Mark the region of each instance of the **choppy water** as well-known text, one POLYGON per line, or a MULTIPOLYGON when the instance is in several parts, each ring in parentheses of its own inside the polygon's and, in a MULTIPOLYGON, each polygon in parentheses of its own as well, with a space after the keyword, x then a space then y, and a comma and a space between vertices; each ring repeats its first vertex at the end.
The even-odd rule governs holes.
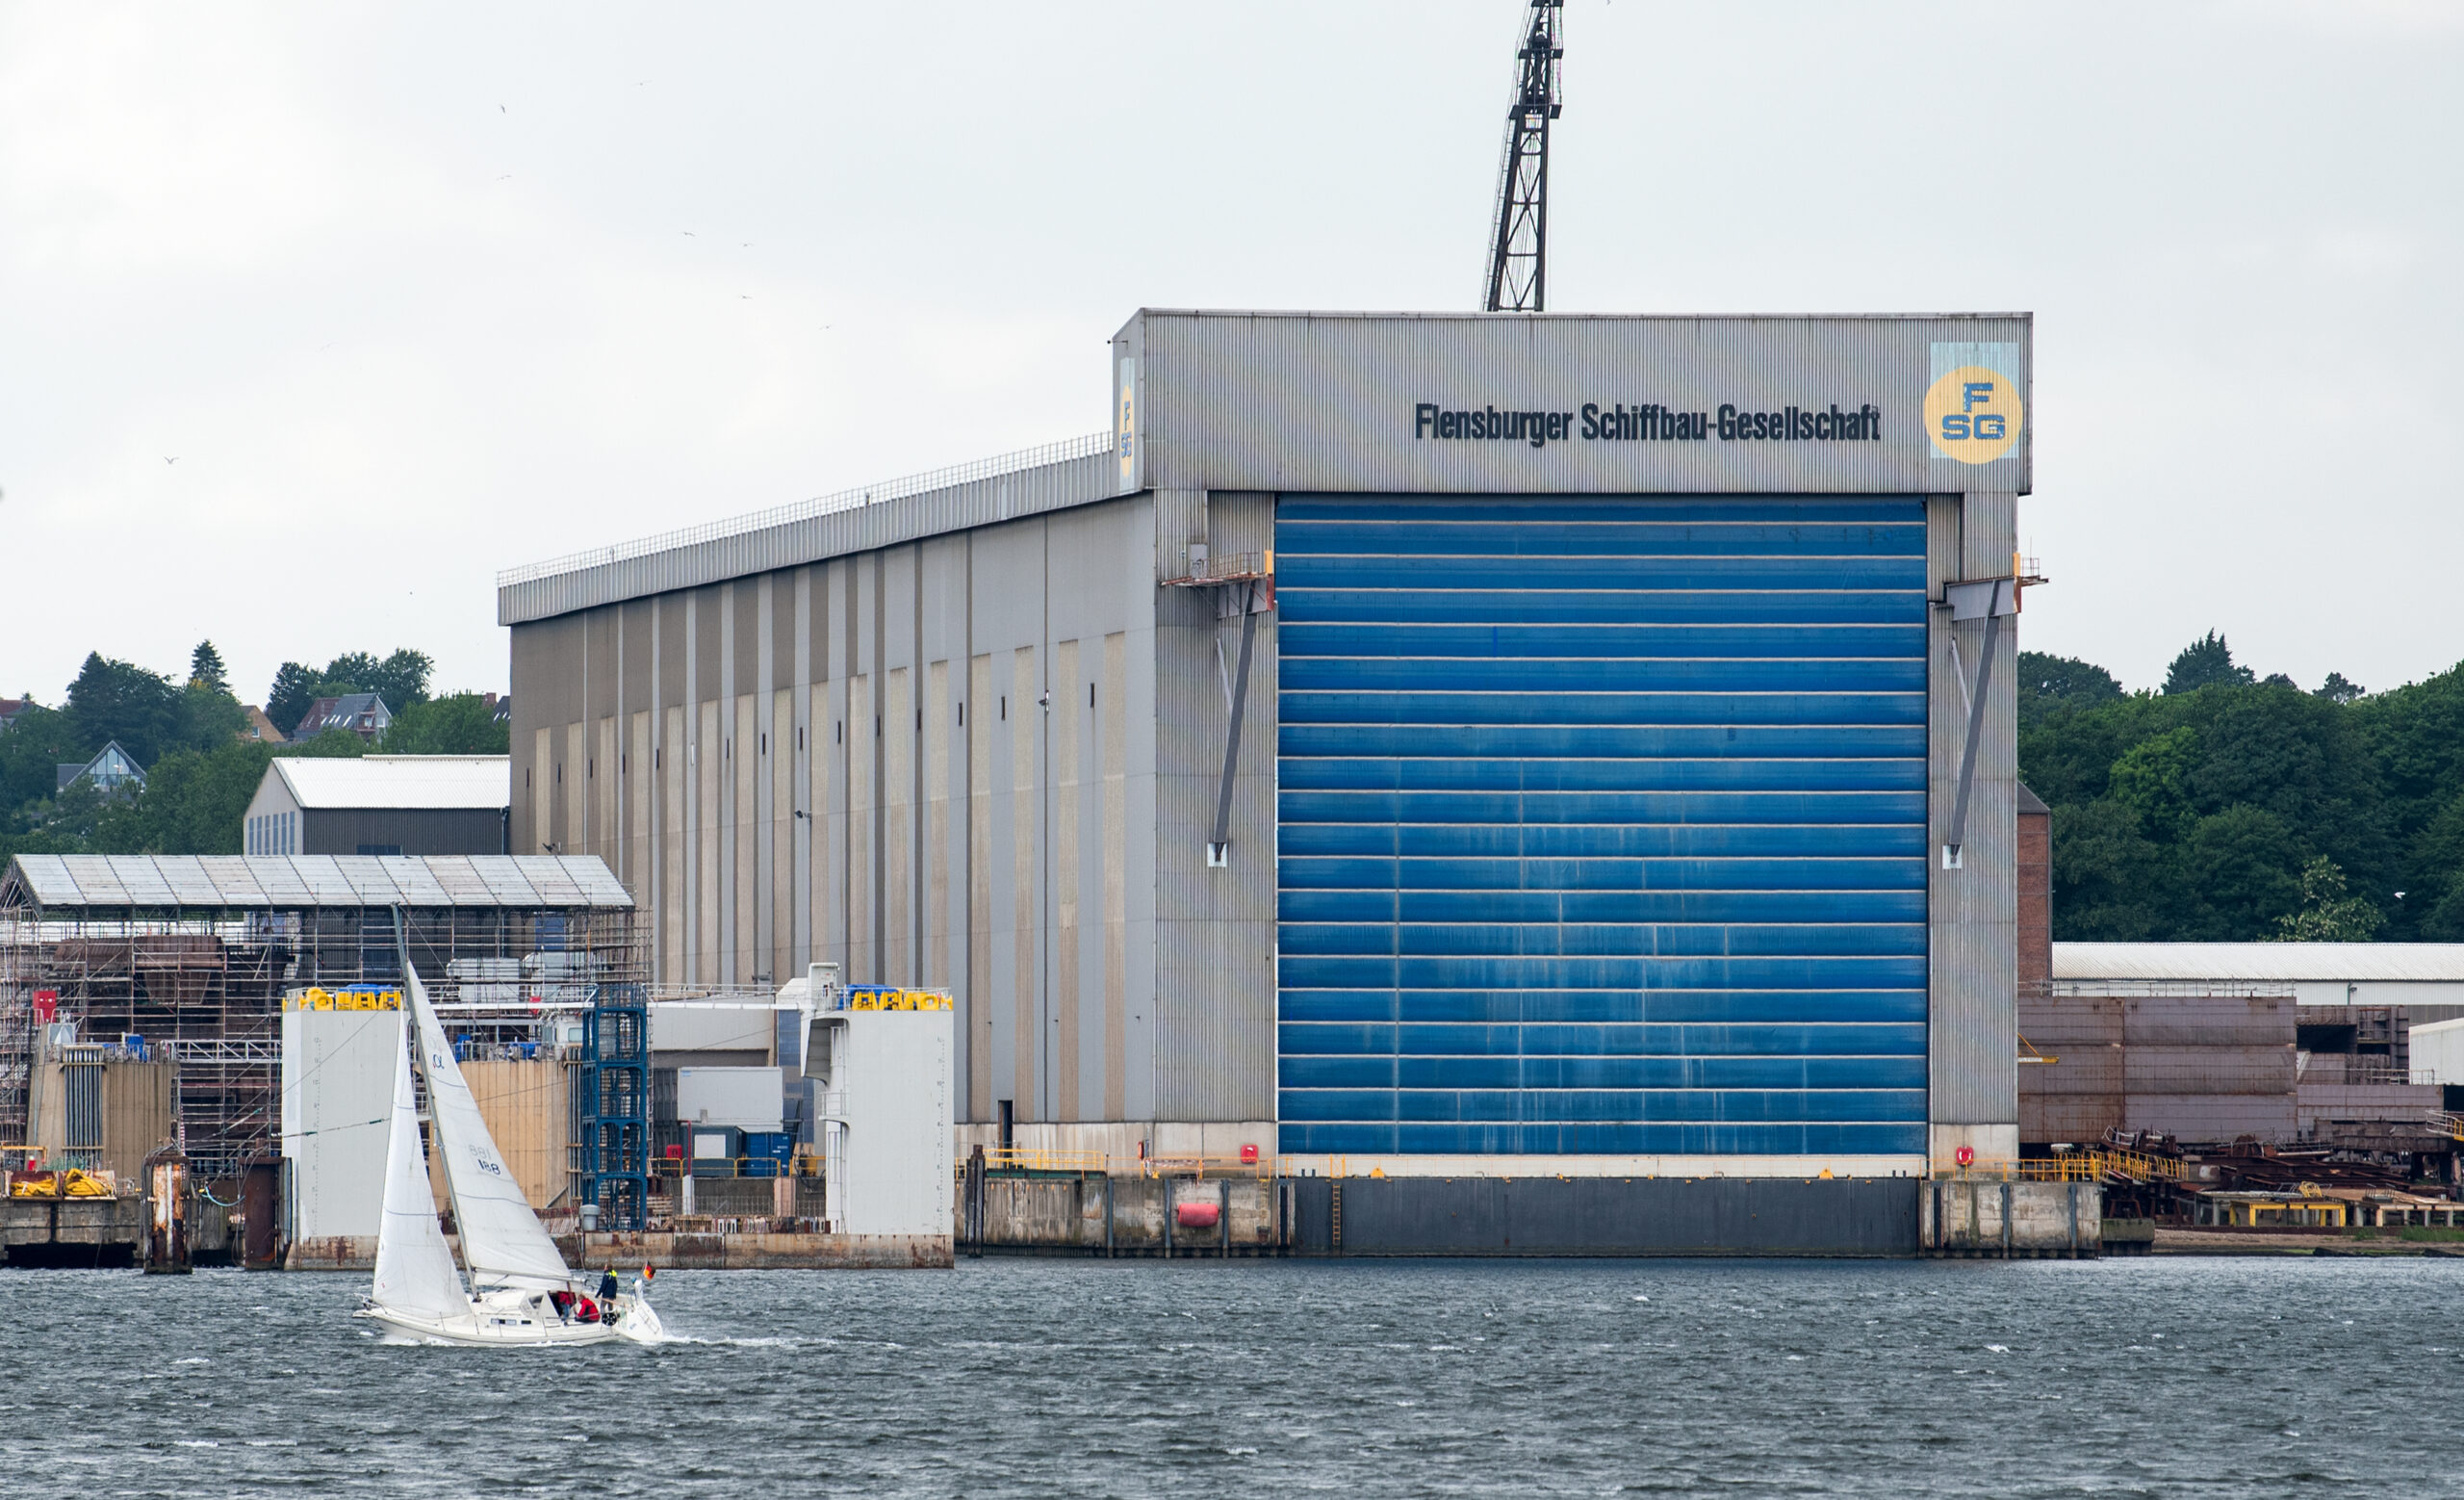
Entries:
POLYGON ((13 1496, 923 1494, 1657 1493, 1938 1495, 2464 1493, 2464 1260, 2143 1260, 2094 1263, 1511 1262, 1149 1264, 985 1260, 946 1273, 668 1273, 658 1286, 675 1345, 509 1353, 381 1345, 346 1315, 362 1282, 343 1276, 0 1272, 0 1494, 13 1496))

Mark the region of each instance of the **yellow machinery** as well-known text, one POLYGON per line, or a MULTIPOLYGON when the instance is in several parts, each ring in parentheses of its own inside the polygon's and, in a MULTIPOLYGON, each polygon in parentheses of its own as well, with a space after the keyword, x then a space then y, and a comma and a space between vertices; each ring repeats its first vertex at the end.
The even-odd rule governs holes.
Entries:
POLYGON ((946 991, 906 989, 890 986, 856 985, 846 988, 847 1009, 854 1011, 945 1011, 953 1009, 952 996, 946 991))
POLYGON ((9 1195, 12 1199, 113 1198, 116 1196, 116 1185, 105 1177, 98 1177, 80 1169, 70 1168, 60 1171, 23 1176, 10 1184, 9 1195))
POLYGON ((328 991, 320 987, 312 987, 305 990, 289 993, 284 997, 283 1008, 287 1011, 394 1011, 402 1008, 401 991, 362 988, 328 991))

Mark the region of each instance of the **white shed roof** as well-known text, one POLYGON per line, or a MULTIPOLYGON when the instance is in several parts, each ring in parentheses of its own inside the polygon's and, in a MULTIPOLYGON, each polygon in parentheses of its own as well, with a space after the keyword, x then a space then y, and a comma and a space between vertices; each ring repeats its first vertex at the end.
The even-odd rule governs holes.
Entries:
POLYGON ((2464 944, 2200 943, 2056 943, 2052 944, 2052 978, 2065 980, 2464 983, 2464 944))
POLYGON ((625 908, 633 903, 619 882, 597 856, 83 856, 17 855, 0 877, 0 899, 13 908, 30 907, 60 915, 90 909, 270 909, 391 907, 625 908))
POLYGON ((270 763, 268 775, 280 775, 294 801, 303 810, 331 809, 503 810, 510 804, 510 756, 371 755, 357 758, 278 756, 270 763))

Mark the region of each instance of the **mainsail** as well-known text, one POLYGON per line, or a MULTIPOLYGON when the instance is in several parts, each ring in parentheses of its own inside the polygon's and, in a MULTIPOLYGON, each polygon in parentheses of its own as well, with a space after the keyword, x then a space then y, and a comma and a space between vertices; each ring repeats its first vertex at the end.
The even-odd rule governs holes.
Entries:
POLYGON ((475 1290, 499 1284, 562 1289, 574 1279, 495 1145, 417 973, 405 961, 406 988, 416 1024, 430 1101, 432 1125, 445 1168, 460 1239, 461 1255, 475 1290))
POLYGON ((372 1300, 387 1307, 442 1321, 469 1317, 470 1306, 438 1223, 417 1122, 415 1091, 403 1032, 395 1037, 396 1074, 381 1223, 376 1252, 372 1300))

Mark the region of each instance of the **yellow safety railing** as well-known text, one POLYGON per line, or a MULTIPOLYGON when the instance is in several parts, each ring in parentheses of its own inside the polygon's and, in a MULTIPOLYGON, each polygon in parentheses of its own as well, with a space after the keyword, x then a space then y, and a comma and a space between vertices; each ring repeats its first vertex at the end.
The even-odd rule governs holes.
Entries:
POLYGON ((2189 1165, 2178 1159, 2114 1148, 2098 1148, 2084 1153, 2105 1176, 2126 1177, 2137 1181, 2180 1180, 2189 1177, 2189 1165))
POLYGON ((1952 1180, 2089 1182, 2118 1180, 2144 1182, 2184 1179, 2190 1175, 2186 1164, 2178 1160, 2120 1149, 2102 1148, 2038 1158, 1976 1158, 1968 1164, 1936 1169, 1936 1179, 1952 1180))
MULTIPOLYGON (((1050 1150, 1034 1148, 986 1148, 984 1157, 988 1171, 1053 1172, 1154 1177, 1171 1176, 1272 1177, 1277 1171, 1277 1159, 1270 1153, 1259 1152, 1254 1159, 1218 1155, 1196 1155, 1114 1158, 1101 1151, 1050 1150)), ((965 1173, 971 1153, 960 1154, 954 1168, 961 1177, 965 1173)))
MULTIPOLYGON (((984 1155, 988 1170, 998 1171, 1101 1173, 1109 1171, 1110 1157, 1099 1151, 1048 1150, 1037 1148, 986 1148, 984 1155)), ((962 1154, 958 1160, 958 1170, 962 1174, 970 1157, 962 1154)))
POLYGON ((2426 1116, 2426 1123, 2433 1131, 2451 1139, 2464 1141, 2464 1117, 2438 1111, 2430 1111, 2426 1116))
POLYGON ((674 1178, 688 1175, 708 1178, 737 1178, 815 1177, 822 1175, 822 1158, 816 1154, 798 1152, 785 1163, 772 1157, 695 1158, 690 1160, 665 1157, 652 1158, 648 1174, 654 1178, 674 1178), (751 1169, 757 1161, 777 1170, 757 1174, 751 1169))
POLYGON ((1237 1156, 1162 1156, 1140 1159, 1135 1165, 1146 1177, 1193 1175, 1198 1177, 1243 1177, 1266 1178, 1276 1175, 1276 1160, 1268 1153, 1261 1152, 1252 1160, 1237 1156))

